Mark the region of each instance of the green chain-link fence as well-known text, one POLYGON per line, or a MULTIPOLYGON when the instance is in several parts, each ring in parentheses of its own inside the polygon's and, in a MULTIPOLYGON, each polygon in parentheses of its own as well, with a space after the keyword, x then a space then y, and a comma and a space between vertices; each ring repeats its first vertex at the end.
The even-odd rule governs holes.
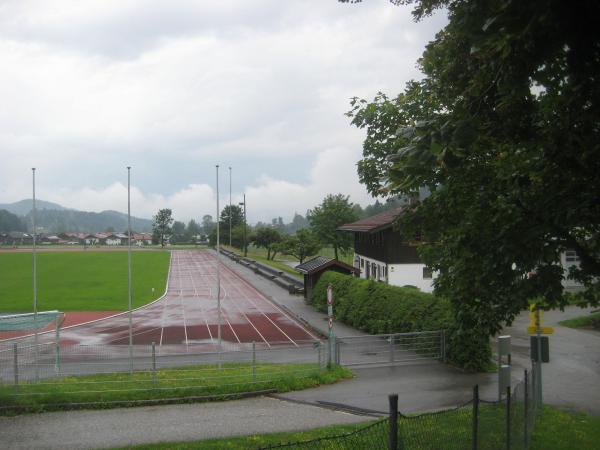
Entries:
POLYGON ((397 413, 397 396, 390 396, 390 417, 381 420, 350 433, 334 435, 305 441, 283 443, 260 448, 259 450, 284 448, 289 449, 319 449, 426 450, 528 450, 530 437, 534 427, 537 408, 531 378, 525 371, 525 378, 512 389, 508 388, 506 397, 501 401, 491 401, 480 400, 477 385, 473 391, 473 399, 453 409, 408 416, 397 413), (397 427, 393 426, 395 416, 397 427))

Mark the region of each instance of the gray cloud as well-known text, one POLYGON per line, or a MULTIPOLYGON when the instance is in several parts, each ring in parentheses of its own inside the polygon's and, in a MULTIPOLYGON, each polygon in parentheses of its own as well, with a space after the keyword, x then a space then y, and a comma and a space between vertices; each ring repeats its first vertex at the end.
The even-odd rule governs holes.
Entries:
MULTIPOLYGON (((252 189, 266 197, 269 186, 295 186, 299 204, 313 206, 327 193, 309 186, 352 192, 366 203, 353 168, 360 155, 362 132, 351 127, 343 113, 349 109, 349 98, 355 95, 369 98, 379 90, 398 93, 409 79, 419 76, 414 64, 428 41, 446 20, 438 15, 421 24, 413 24, 409 8, 396 7, 385 1, 348 5, 336 2, 272 1, 246 2, 232 1, 178 2, 120 1, 12 1, 0 5, 0 97, 4 106, 0 110, 0 201, 13 201, 29 196, 29 167, 38 166, 43 198, 77 203, 78 193, 85 192, 87 209, 98 210, 101 196, 116 195, 115 183, 123 183, 125 165, 134 165, 139 195, 153 205, 176 198, 186 215, 184 201, 192 198, 187 187, 212 185, 214 164, 235 166, 234 190, 238 193, 252 189), (330 165, 327 184, 313 174, 333 150, 351 156, 342 173, 330 165)), ((269 220, 275 200, 268 207, 255 204, 256 220, 269 220)), ((281 202, 281 216, 293 214, 294 206, 281 202)), ((202 190, 204 202, 210 197, 202 190)))

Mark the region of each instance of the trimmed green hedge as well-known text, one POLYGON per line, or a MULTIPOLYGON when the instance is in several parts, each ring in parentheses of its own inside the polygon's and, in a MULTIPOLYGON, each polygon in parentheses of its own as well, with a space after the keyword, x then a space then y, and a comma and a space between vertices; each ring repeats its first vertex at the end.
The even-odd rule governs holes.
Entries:
POLYGON ((321 311, 327 311, 326 292, 328 284, 332 283, 334 294, 334 312, 337 320, 371 334, 414 332, 423 331, 446 330, 446 357, 453 363, 468 370, 485 370, 490 363, 491 352, 488 336, 477 336, 468 330, 459 330, 451 303, 447 300, 411 287, 398 287, 328 271, 322 275, 313 292, 311 303, 321 311))

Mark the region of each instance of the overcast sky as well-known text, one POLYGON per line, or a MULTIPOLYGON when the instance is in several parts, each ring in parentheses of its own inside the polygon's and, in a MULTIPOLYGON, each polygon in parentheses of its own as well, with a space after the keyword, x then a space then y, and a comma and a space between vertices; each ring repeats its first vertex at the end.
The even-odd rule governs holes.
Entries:
POLYGON ((392 95, 401 92, 407 80, 421 77, 415 65, 426 44, 447 21, 442 11, 421 23, 413 23, 409 7, 395 7, 386 0, 368 0, 356 5, 341 4, 334 0, 213 0, 209 1, 89 0, 55 1, 2 0, 0 8, 0 204, 31 197, 31 167, 36 167, 37 198, 82 210, 97 211, 108 209, 126 211, 127 165, 132 166, 132 215, 150 218, 159 208, 170 207, 178 220, 200 219, 204 214, 216 215, 215 164, 220 164, 220 206, 229 201, 229 166, 232 170, 233 201, 237 203, 246 192, 249 222, 281 216, 288 222, 296 211, 303 214, 330 193, 344 193, 363 206, 373 201, 359 183, 355 166, 360 157, 364 132, 351 126, 344 113, 350 109, 349 99, 354 96, 370 99, 380 90, 392 95))

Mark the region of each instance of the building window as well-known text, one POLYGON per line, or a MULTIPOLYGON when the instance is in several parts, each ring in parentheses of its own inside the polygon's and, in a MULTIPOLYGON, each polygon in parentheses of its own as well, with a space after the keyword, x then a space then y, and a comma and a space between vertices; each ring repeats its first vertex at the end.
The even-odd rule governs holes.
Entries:
POLYGON ((423 272, 422 270, 423 278, 424 279, 432 279, 432 271, 431 269, 427 267, 423 267, 423 272))
POLYGON ((576 252, 572 250, 567 250, 565 253, 567 263, 568 262, 578 262, 579 260, 579 258, 576 252))
POLYGON ((364 259, 360 258, 360 267, 363 268, 364 268, 364 259))

